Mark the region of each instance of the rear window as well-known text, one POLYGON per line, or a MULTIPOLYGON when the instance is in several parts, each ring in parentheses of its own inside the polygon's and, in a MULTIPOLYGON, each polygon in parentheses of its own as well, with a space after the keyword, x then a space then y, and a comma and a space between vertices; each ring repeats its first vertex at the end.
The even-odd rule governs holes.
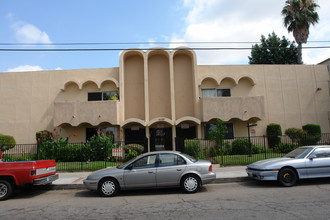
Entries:
POLYGON ((195 163, 197 160, 191 156, 183 153, 180 154, 182 155, 188 159, 192 162, 195 163))

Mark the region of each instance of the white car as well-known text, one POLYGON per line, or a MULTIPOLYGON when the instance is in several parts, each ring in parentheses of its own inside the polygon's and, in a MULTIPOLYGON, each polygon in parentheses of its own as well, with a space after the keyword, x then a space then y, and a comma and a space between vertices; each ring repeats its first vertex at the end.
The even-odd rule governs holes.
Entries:
POLYGON ((249 177, 259 180, 270 180, 277 181, 283 186, 294 186, 299 179, 315 178, 330 177, 330 145, 324 145, 322 146, 308 146, 300 147, 292 151, 283 157, 279 158, 269 159, 256 162, 248 165, 246 171, 249 177))

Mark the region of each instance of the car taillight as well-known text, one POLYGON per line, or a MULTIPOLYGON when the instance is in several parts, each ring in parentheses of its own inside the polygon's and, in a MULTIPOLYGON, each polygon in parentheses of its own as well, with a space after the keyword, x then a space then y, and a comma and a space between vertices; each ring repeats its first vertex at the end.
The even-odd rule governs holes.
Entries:
POLYGON ((209 168, 209 172, 212 172, 212 165, 210 165, 209 168))
POLYGON ((36 170, 30 170, 30 176, 35 176, 36 174, 36 170))

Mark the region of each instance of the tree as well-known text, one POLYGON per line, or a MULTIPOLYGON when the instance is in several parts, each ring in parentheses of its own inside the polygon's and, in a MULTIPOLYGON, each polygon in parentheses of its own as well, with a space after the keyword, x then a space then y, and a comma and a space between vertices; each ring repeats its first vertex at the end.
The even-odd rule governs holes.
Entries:
POLYGON ((210 131, 209 130, 210 139, 216 141, 217 145, 219 148, 223 146, 224 139, 226 134, 227 134, 227 127, 225 123, 220 119, 217 119, 216 121, 216 125, 214 130, 210 131))
POLYGON ((291 42, 283 36, 281 40, 274 32, 268 35, 268 39, 266 39, 264 35, 261 35, 261 45, 256 44, 252 46, 251 57, 249 55, 249 63, 252 64, 298 64, 298 51, 297 47, 294 42, 291 42))
POLYGON ((298 58, 299 64, 302 64, 302 43, 306 43, 309 35, 309 26, 318 23, 319 19, 318 12, 317 14, 316 9, 320 6, 313 1, 315 0, 286 0, 285 5, 281 12, 284 17, 284 24, 288 31, 289 32, 293 32, 293 35, 298 45, 298 58))

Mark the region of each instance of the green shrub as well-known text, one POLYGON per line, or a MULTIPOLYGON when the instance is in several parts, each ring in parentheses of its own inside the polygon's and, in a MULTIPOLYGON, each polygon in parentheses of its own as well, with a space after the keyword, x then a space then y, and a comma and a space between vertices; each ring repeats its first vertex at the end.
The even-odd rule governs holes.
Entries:
POLYGON ((23 161, 32 160, 36 160, 38 159, 36 154, 32 154, 31 156, 31 154, 23 153, 23 154, 18 156, 5 154, 4 156, 3 154, 3 160, 6 161, 23 161))
POLYGON ((273 149, 274 148, 279 144, 280 144, 281 140, 280 135, 281 137, 282 133, 281 126, 278 124, 272 123, 268 125, 267 126, 267 136, 269 147, 273 149))
POLYGON ((304 137, 302 145, 313 145, 317 144, 318 140, 319 142, 321 138, 321 129, 320 125, 316 124, 307 124, 303 126, 303 130, 307 132, 307 135, 304 137))
POLYGON ((186 139, 188 140, 184 140, 185 152, 187 154, 193 157, 198 158, 200 157, 201 153, 201 144, 199 140, 195 140, 189 139, 191 140, 186 139))
POLYGON ((137 144, 128 144, 130 145, 125 145, 123 150, 125 151, 125 161, 128 161, 134 158, 143 153, 144 149, 145 148, 141 145, 137 144))
POLYGON ((112 148, 114 147, 113 140, 111 136, 109 137, 107 136, 103 133, 97 133, 99 134, 93 136, 88 142, 87 140, 86 146, 90 155, 89 155, 88 159, 92 161, 99 161, 110 160, 110 159, 112 155, 112 148))
POLYGON ((252 144, 251 149, 252 147, 252 154, 258 154, 266 152, 265 151, 265 147, 263 146, 259 146, 252 144))
POLYGON ((289 128, 285 130, 285 134, 291 139, 293 144, 297 144, 300 145, 301 143, 302 138, 307 135, 307 132, 301 129, 295 128, 289 128))
POLYGON ((38 145, 38 159, 43 160, 52 159, 56 159, 55 156, 55 149, 53 143, 51 141, 47 141, 38 145))
POLYGON ((219 156, 220 154, 218 147, 214 146, 210 148, 210 156, 213 157, 219 156))
POLYGON ((316 124, 307 124, 303 126, 302 125, 303 130, 307 131, 308 134, 313 135, 321 135, 321 129, 320 125, 316 124))
POLYGON ((303 129, 295 128, 290 128, 285 131, 285 134, 289 136, 293 143, 297 145, 313 145, 317 144, 318 140, 319 142, 321 138, 321 129, 319 125, 313 124, 308 124, 303 126, 303 129))
POLYGON ((282 143, 284 144, 280 144, 276 149, 276 152, 281 153, 288 153, 298 147, 293 144, 285 143, 287 144, 282 143))
POLYGON ((283 143, 279 144, 275 149, 275 152, 280 153, 287 153, 295 149, 296 147, 298 147, 293 144, 284 144, 283 143))
POLYGON ((15 147, 16 143, 16 142, 13 136, 6 135, 0 134, 0 150, 3 152, 14 147, 15 147))
POLYGON ((223 146, 220 150, 219 148, 218 155, 216 156, 223 155, 231 155, 232 153, 232 148, 230 143, 226 142, 225 143, 224 141, 223 146))
MULTIPOLYGON (((249 154, 250 149, 249 148, 249 140, 247 139, 239 138, 241 139, 237 139, 232 142, 232 154, 235 155, 242 155, 249 154)), ((251 142, 251 148, 253 148, 253 144, 251 142)))

